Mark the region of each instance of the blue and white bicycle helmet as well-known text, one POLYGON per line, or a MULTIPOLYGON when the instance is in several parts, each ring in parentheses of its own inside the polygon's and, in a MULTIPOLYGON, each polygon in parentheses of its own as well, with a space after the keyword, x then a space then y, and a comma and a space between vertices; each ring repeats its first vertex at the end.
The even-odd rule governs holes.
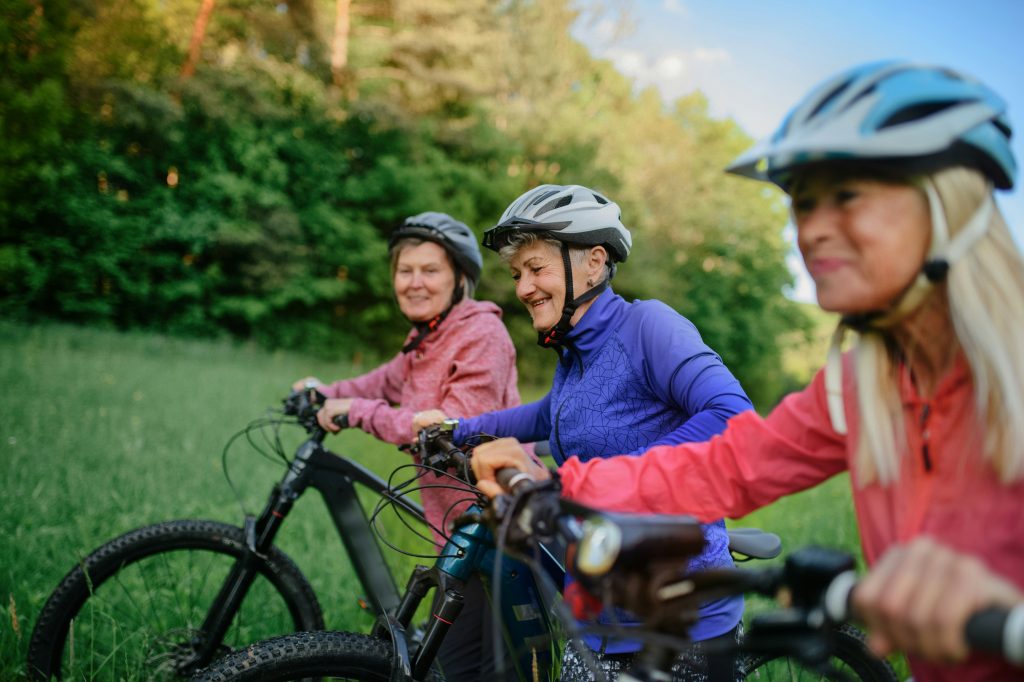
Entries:
POLYGON ((1010 147, 1011 132, 1004 101, 984 84, 947 68, 885 60, 856 67, 830 79, 812 90, 786 117, 777 132, 736 159, 726 170, 743 176, 770 181, 787 190, 793 171, 808 165, 828 162, 880 164, 905 171, 908 177, 923 175, 921 186, 927 198, 931 215, 932 235, 929 252, 918 275, 889 308, 844 316, 832 339, 824 374, 831 422, 838 434, 848 430, 843 409, 841 347, 846 328, 864 331, 889 328, 922 304, 937 282, 944 280, 948 271, 987 232, 994 205, 989 195, 952 238, 937 191, 928 175, 949 166, 963 166, 979 170, 996 188, 1011 189, 1016 181, 1017 166, 1010 147))
POLYGON ((1015 183, 1017 168, 1010 146, 1011 128, 1005 114, 1006 103, 984 84, 950 69, 899 61, 882 61, 862 65, 839 74, 813 89, 787 116, 775 134, 737 158, 726 170, 740 175, 774 182, 786 190, 793 168, 825 161, 884 161, 888 164, 904 164, 910 173, 925 173, 956 164, 981 170, 997 188, 1010 189, 1015 183))

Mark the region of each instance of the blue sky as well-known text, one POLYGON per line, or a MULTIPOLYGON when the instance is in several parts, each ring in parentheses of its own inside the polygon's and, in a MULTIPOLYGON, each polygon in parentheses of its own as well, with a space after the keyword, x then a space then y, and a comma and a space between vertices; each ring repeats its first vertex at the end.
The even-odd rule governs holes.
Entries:
MULTIPOLYGON (((668 101, 699 88, 708 98, 712 115, 719 118, 731 117, 756 139, 770 134, 788 111, 811 87, 827 77, 856 63, 885 58, 901 58, 946 65, 977 77, 998 92, 1008 103, 1010 121, 1015 130, 1014 149, 1019 164, 1024 163, 1024 0, 635 0, 631 3, 584 0, 579 5, 587 11, 604 5, 604 14, 585 11, 575 32, 596 56, 610 59, 621 72, 635 79, 639 87, 655 86, 668 101), (630 29, 617 35, 615 20, 624 6, 630 29)), ((1024 195, 1019 186, 1011 192, 997 192, 998 201, 1020 242, 1024 242, 1024 195)), ((796 299, 813 300, 813 289, 796 257, 793 266, 799 277, 796 299)))

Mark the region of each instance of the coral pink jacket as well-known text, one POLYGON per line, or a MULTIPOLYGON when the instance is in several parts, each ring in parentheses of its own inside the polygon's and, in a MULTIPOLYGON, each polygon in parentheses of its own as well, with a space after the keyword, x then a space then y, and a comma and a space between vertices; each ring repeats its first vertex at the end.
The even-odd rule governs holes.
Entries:
MULTIPOLYGON (((590 460, 584 464, 572 458, 560 470, 566 496, 592 506, 613 510, 692 514, 703 520, 742 516, 783 496, 812 487, 838 473, 851 469, 857 444, 858 420, 852 365, 846 357, 843 393, 850 436, 839 435, 830 426, 823 375, 820 371, 808 388, 787 397, 766 419, 748 411, 732 418, 723 434, 705 443, 652 448, 642 456, 590 460)), ((974 414, 972 382, 966 364, 961 358, 928 401, 918 394, 906 368, 901 368, 901 390, 909 449, 901 460, 899 480, 893 485, 861 484, 852 472, 853 496, 865 559, 871 566, 889 546, 925 534, 950 547, 980 557, 991 569, 1024 589, 1024 480, 1004 485, 982 453, 982 433, 974 414)), ((1022 671, 978 655, 963 665, 941 668, 911 659, 916 680, 944 680, 1019 679, 1022 671)))
MULTIPOLYGON (((330 384, 321 391, 330 398, 354 397, 349 414, 350 424, 366 431, 381 440, 398 445, 413 441, 412 418, 416 412, 434 407, 450 415, 472 415, 519 405, 514 346, 501 320, 501 310, 493 303, 466 299, 457 304, 435 331, 426 336, 418 348, 406 354, 400 353, 388 362, 364 375, 330 384)), ((452 521, 466 506, 467 493, 448 489, 423 490, 422 497, 428 520, 436 528, 445 528, 445 519, 452 521)), ((452 480, 427 477, 427 483, 452 484, 452 480)), ((435 539, 441 546, 445 541, 435 532, 435 539)), ((406 342, 418 332, 412 329, 406 342)))

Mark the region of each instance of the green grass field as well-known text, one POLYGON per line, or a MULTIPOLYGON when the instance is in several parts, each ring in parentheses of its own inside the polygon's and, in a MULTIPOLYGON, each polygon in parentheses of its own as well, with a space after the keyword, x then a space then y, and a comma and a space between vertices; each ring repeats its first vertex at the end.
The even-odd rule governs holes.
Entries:
MULTIPOLYGON (((26 326, 0 322, 0 380, 5 389, 0 405, 0 504, 0 594, 9 614, 0 623, 0 680, 23 678, 28 640, 39 609, 62 576, 98 544, 137 526, 175 518, 207 518, 239 524, 242 513, 221 472, 221 451, 230 436, 277 405, 293 379, 312 373, 326 379, 348 375, 355 369, 287 353, 276 353, 228 342, 195 341, 59 325, 26 326)), ((360 590, 318 494, 302 497, 279 536, 278 545, 295 559, 317 590, 329 628, 364 630, 372 621, 357 605, 360 590)), ((781 501, 736 524, 760 526, 778 533, 789 550, 812 542, 859 552, 847 481, 841 476, 814 490, 781 501)), ((262 458, 242 441, 229 452, 230 470, 249 510, 258 511, 282 468, 262 458)), ((336 453, 347 454, 384 476, 409 457, 360 433, 348 432, 327 442, 336 453)), ((400 584, 415 561, 389 553, 400 584)), ((424 549, 390 523, 389 536, 411 549, 424 549)), ((302 439, 297 431, 286 442, 292 447, 302 439)))

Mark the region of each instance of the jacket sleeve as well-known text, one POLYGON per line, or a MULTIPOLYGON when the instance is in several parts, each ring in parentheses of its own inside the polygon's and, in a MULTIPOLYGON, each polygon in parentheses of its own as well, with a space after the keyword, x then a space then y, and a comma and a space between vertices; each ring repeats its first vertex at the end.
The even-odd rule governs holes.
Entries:
POLYGON ((529 404, 498 411, 485 413, 474 417, 461 419, 454 435, 457 444, 461 444, 479 434, 487 434, 502 437, 513 437, 525 443, 548 439, 551 430, 550 417, 550 393, 539 400, 529 404))
MULTIPOLYGON (((697 329, 691 322, 663 304, 648 308, 638 329, 638 343, 643 350, 638 359, 642 364, 640 370, 651 388, 664 403, 675 406, 689 417, 675 429, 643 449, 661 445, 703 441, 721 432, 730 418, 753 407, 740 384, 715 352, 703 342, 697 329)), ((642 449, 630 454, 639 454, 642 449)))
POLYGON ((337 381, 321 388, 321 392, 329 398, 365 398, 380 399, 389 403, 396 403, 400 401, 402 385, 405 378, 405 360, 403 354, 398 354, 388 362, 367 373, 357 377, 337 381))
POLYGON ((735 417, 723 433, 706 442, 655 447, 640 455, 593 459, 583 463, 573 457, 560 468, 564 496, 584 504, 613 511, 674 514, 692 514, 705 523, 724 517, 741 517, 783 496, 812 487, 847 468, 845 438, 832 430, 825 405, 823 378, 820 372, 810 387, 787 397, 766 419, 749 410, 735 417))
MULTIPOLYGON (((514 375, 515 351, 507 332, 497 316, 487 315, 473 319, 473 333, 448 338, 447 342, 454 350, 450 363, 440 379, 440 405, 431 405, 450 415, 473 415, 503 407, 506 403, 505 397, 510 390, 509 383, 514 375)), ((407 443, 413 439, 412 420, 415 413, 426 407, 404 406, 393 407, 388 403, 393 401, 355 399, 349 413, 350 422, 382 440, 397 444, 407 443)), ((441 352, 442 348, 434 348, 434 352, 441 352)))

